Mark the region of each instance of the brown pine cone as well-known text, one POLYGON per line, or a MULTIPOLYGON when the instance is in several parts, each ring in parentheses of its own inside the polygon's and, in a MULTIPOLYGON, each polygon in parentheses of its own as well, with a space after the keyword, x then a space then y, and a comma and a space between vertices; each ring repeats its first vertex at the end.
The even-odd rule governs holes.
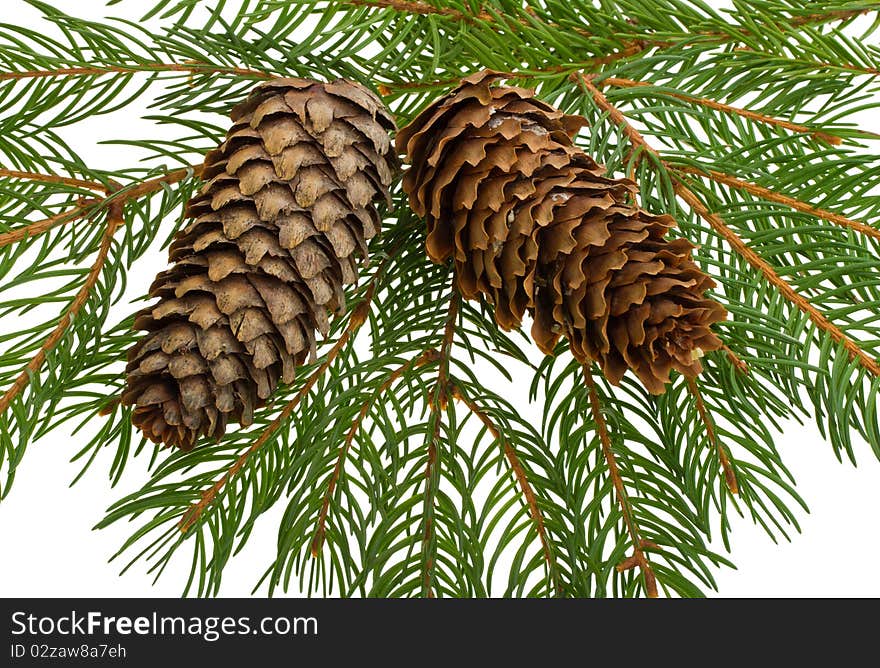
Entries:
POLYGON ((150 440, 190 450, 201 435, 219 439, 230 420, 249 426, 255 409, 265 404, 279 382, 292 383, 296 368, 315 354, 317 332, 325 336, 329 327, 328 312, 345 310, 343 286, 357 281, 356 255, 368 256, 366 242, 380 230, 380 217, 372 202, 386 198, 395 164, 388 132, 395 128, 393 119, 373 92, 344 79, 329 83, 283 78, 263 83, 231 113, 233 124, 223 144, 206 156, 201 193, 189 202, 186 215, 196 219, 176 236, 169 253, 174 266, 159 275, 149 290, 159 303, 138 313, 134 327, 149 332, 130 350, 123 404, 135 405, 132 421, 150 440))
POLYGON ((568 336, 572 353, 581 362, 598 361, 609 380, 617 384, 630 368, 651 393, 662 393, 673 369, 693 377, 701 371, 699 356, 722 345, 709 327, 726 316, 724 308, 703 294, 715 284, 691 260, 692 245, 684 239, 665 240, 665 233, 675 224, 671 216, 653 216, 632 203, 638 189, 630 179, 610 179, 596 162, 573 144, 572 137, 586 121, 563 113, 535 98, 531 90, 490 84, 503 76, 488 70, 464 79, 458 88, 432 104, 396 136, 398 151, 406 153, 411 166, 403 180, 413 210, 427 219, 427 253, 437 263, 453 257, 458 288, 466 298, 484 297, 495 306, 495 319, 504 330, 519 327, 526 312, 533 316, 532 336, 542 351, 550 355, 562 334, 568 336))

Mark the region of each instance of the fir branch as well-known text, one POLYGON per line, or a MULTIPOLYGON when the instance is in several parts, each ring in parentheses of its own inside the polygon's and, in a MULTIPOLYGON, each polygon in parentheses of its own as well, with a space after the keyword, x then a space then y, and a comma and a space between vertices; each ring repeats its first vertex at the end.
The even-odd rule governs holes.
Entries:
POLYGON ((422 549, 422 589, 424 597, 435 598, 432 576, 436 555, 436 542, 433 533, 434 499, 439 478, 437 468, 438 453, 437 446, 440 440, 440 433, 442 426, 441 414, 446 409, 449 396, 449 367, 450 353, 453 343, 461 298, 457 293, 453 293, 450 298, 441 346, 438 355, 438 372, 437 381, 433 390, 429 406, 431 413, 432 426, 427 445, 427 460, 425 472, 425 489, 423 499, 423 528, 421 545, 422 549))
POLYGON ((100 76, 108 74, 125 74, 163 72, 173 72, 195 74, 229 74, 259 78, 269 78, 274 75, 267 72, 245 68, 219 66, 206 63, 191 62, 186 64, 172 63, 149 63, 127 66, 114 66, 110 65, 102 66, 74 67, 40 70, 0 72, 0 81, 69 76, 100 76))
POLYGON ((67 332, 68 328, 80 310, 88 302, 92 291, 99 279, 111 248, 114 233, 124 222, 122 201, 113 204, 108 211, 106 226, 98 253, 83 284, 57 325, 43 342, 38 351, 6 392, 0 398, 0 414, 6 411, 22 390, 27 387, 34 375, 38 373, 46 359, 47 354, 58 345, 67 332))
POLYGON ((785 129, 793 132, 806 134, 831 145, 839 145, 843 142, 840 137, 802 125, 775 118, 746 109, 733 106, 703 97, 696 97, 666 90, 656 87, 654 83, 615 77, 608 77, 603 79, 595 81, 596 85, 605 85, 623 88, 648 88, 656 95, 666 95, 673 98, 726 113, 734 114, 753 121, 785 129))
POLYGON ((839 226, 851 229, 861 234, 880 240, 880 230, 865 223, 824 209, 819 208, 790 196, 776 192, 764 187, 718 171, 683 165, 677 165, 673 168, 678 172, 699 176, 747 192, 756 197, 784 205, 797 211, 820 218, 839 226))
MULTIPOLYGON (((675 174, 671 174, 674 192, 702 218, 750 265, 761 273, 778 291, 783 297, 805 314, 819 329, 828 333, 834 341, 843 345, 851 357, 872 374, 880 378, 880 364, 860 347, 858 343, 849 337, 806 298, 798 292, 778 274, 776 270, 728 226, 720 216, 710 211, 701 199, 675 174)), ((662 158, 658 151, 649 145, 639 131, 627 121, 623 113, 606 99, 603 93, 595 86, 590 76, 579 74, 576 79, 592 97, 598 107, 608 114, 609 118, 619 126, 631 145, 634 154, 633 163, 637 162, 646 153, 653 155, 662 165, 674 173, 675 168, 662 158)))
POLYGON ((590 407, 606 465, 633 549, 632 556, 617 566, 619 572, 638 566, 643 574, 646 595, 651 598, 658 598, 658 593, 656 577, 650 563, 645 554, 644 549, 647 545, 642 538, 637 524, 630 507, 626 491, 612 447, 594 379, 588 365, 582 365, 582 371, 589 395, 590 407))
POLYGON ((0 168, 0 177, 12 178, 45 183, 60 184, 82 189, 102 192, 109 195, 122 187, 116 182, 111 180, 105 183, 51 174, 45 174, 0 168))
POLYGON ((356 436, 375 401, 383 396, 403 374, 413 368, 417 368, 426 364, 439 361, 439 352, 434 349, 430 348, 417 357, 408 361, 390 373, 386 379, 362 406, 358 414, 354 420, 339 451, 333 471, 328 481, 315 529, 311 547, 311 553, 313 557, 318 557, 324 542, 327 520, 333 495, 342 473, 344 461, 356 436))
POLYGON ((352 310, 347 327, 327 354, 324 361, 312 374, 292 400, 287 403, 275 419, 263 430, 258 438, 237 458, 233 464, 213 485, 203 492, 199 500, 188 509, 181 518, 178 525, 181 532, 187 533, 199 520, 225 486, 244 468, 250 457, 264 446, 281 426, 285 424, 301 401, 329 368, 340 352, 344 349, 360 327, 366 322, 378 279, 381 274, 381 265, 370 281, 362 302, 352 310))
POLYGON ((556 565, 546 531, 544 518, 525 470, 515 450, 507 439, 486 413, 471 399, 464 394, 458 384, 452 382, 450 388, 450 395, 456 400, 460 401, 479 419, 496 441, 501 444, 505 456, 519 486, 542 547, 543 554, 556 592, 561 594, 563 589, 556 572, 556 565))
POLYGON ((0 248, 17 243, 29 238, 35 237, 46 232, 51 229, 80 219, 89 215, 95 206, 100 204, 100 200, 94 199, 80 198, 75 204, 73 209, 59 213, 42 220, 29 223, 22 227, 0 234, 0 248))
POLYGON ((728 456, 725 450, 717 440, 714 423, 705 406, 702 395, 694 378, 688 377, 687 382, 688 390, 693 397, 695 402, 696 408, 704 426, 709 443, 717 452, 720 464, 724 473, 726 483, 729 490, 732 494, 739 495, 739 488, 735 472, 731 464, 728 456))
MULTIPOLYGON (((198 177, 201 173, 203 165, 194 165, 169 172, 164 175, 129 186, 123 187, 113 180, 107 185, 94 183, 95 189, 101 189, 108 195, 101 199, 79 199, 72 210, 60 213, 43 220, 32 222, 22 227, 0 235, 0 247, 16 243, 25 239, 37 236, 58 226, 78 220, 105 206, 112 206, 121 200, 123 204, 152 194, 167 186, 181 181, 190 176, 198 177)), ((47 181, 70 185, 71 178, 64 181, 47 181)), ((44 176, 43 180, 54 178, 64 178, 44 176)))

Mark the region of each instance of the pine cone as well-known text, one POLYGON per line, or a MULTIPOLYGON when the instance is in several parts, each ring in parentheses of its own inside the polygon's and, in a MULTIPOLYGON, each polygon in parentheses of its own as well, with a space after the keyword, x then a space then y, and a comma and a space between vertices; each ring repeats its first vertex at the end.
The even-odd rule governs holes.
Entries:
POLYGON ((533 91, 489 84, 503 76, 488 70, 464 79, 457 89, 435 102, 397 135, 398 152, 405 152, 411 165, 403 180, 413 210, 427 219, 427 253, 438 264, 453 257, 458 288, 466 298, 484 297, 494 305, 495 320, 504 330, 519 327, 526 312, 533 316, 532 337, 543 352, 551 355, 560 337, 567 334, 573 355, 581 362, 598 361, 609 381, 617 383, 630 368, 651 393, 662 393, 673 369, 693 377, 701 371, 699 356, 722 345, 709 326, 725 317, 725 309, 702 293, 715 285, 691 260, 692 245, 684 239, 666 240, 665 233, 675 224, 671 216, 654 216, 632 204, 638 188, 630 179, 610 179, 596 162, 573 144, 572 138, 586 120, 565 114, 534 97, 533 91))
POLYGON ((395 164, 388 132, 394 128, 393 119, 373 92, 343 79, 328 84, 298 79, 276 79, 261 85, 231 113, 233 124, 223 145, 207 154, 202 175, 206 185, 188 204, 187 215, 196 220, 178 234, 169 249, 172 268, 159 274, 149 293, 160 301, 138 314, 134 327, 148 332, 129 352, 124 403, 135 406, 132 421, 151 440, 190 450, 201 435, 220 438, 230 420, 249 426, 255 409, 265 404, 279 382, 292 383, 297 366, 315 355, 316 331, 325 336, 329 327, 328 312, 345 310, 343 286, 357 281, 356 253, 367 256, 366 242, 380 230, 380 218, 372 202, 380 196, 389 199, 388 189, 395 164))

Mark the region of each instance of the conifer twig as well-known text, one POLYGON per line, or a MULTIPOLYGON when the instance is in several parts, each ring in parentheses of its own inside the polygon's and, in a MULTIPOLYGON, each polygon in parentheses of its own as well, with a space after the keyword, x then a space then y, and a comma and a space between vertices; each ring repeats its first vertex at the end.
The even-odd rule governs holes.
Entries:
MULTIPOLYGON (((453 8, 436 6, 419 0, 343 0, 346 5, 390 9, 405 14, 434 15, 441 16, 473 25, 482 22, 489 24, 495 23, 495 17, 488 12, 480 11, 474 14, 468 14, 453 8)), ((606 56, 595 59, 596 64, 609 64, 653 48, 669 48, 682 45, 689 46, 691 41, 684 42, 641 35, 636 38, 622 42, 621 49, 606 56)), ((798 27, 848 20, 879 10, 875 8, 861 8, 850 10, 835 10, 796 17, 791 20, 791 26, 798 27)), ((720 31, 704 31, 695 33, 704 39, 701 43, 710 40, 722 45, 748 36, 749 32, 744 28, 739 34, 720 31)), ((551 23, 551 27, 570 30, 584 37, 590 37, 594 34, 587 29, 559 25, 551 23)), ((515 21, 526 28, 529 24, 524 19, 515 21)), ((535 20, 540 20, 536 13, 525 9, 535 20)), ((570 67, 573 72, 584 68, 570 67)), ((440 85, 445 82, 437 82, 433 85, 440 85)))
POLYGON ((750 47, 737 47, 733 51, 740 52, 750 53, 770 59, 775 59, 782 60, 788 63, 797 64, 816 69, 820 69, 839 70, 853 73, 859 75, 875 76, 880 75, 880 68, 871 67, 856 65, 814 61, 801 58, 795 58, 788 56, 780 56, 777 54, 769 54, 750 47))
MULTIPOLYGON (((665 90, 658 90, 659 94, 726 113, 740 116, 756 122, 779 127, 797 133, 806 134, 832 145, 839 145, 843 142, 840 137, 802 125, 769 116, 746 109, 715 101, 709 98, 692 96, 665 90)), ((656 84, 650 82, 614 77, 610 77, 594 82, 598 85, 606 85, 621 88, 655 88, 656 84)))
MULTIPOLYGON (((171 185, 185 179, 189 175, 200 176, 203 165, 196 165, 172 171, 166 174, 140 183, 127 189, 114 182, 107 186, 97 183, 93 183, 106 192, 106 197, 99 199, 81 199, 75 204, 73 209, 55 215, 48 218, 30 223, 23 227, 0 234, 0 247, 19 242, 26 238, 33 237, 48 231, 56 226, 75 221, 85 216, 89 213, 88 209, 93 206, 103 206, 109 203, 115 203, 116 198, 120 198, 125 202, 151 194, 160 190, 166 185, 171 185)), ((44 181, 51 177, 44 177, 44 181)))
POLYGON ((704 425, 709 443, 716 450, 728 489, 733 494, 739 494, 739 488, 735 472, 725 450, 717 440, 714 423, 706 408, 700 391, 695 379, 691 377, 687 377, 687 384, 689 391, 694 398, 698 413, 704 425))
POLYGON ((740 358, 731 350, 727 344, 722 344, 722 349, 725 353, 731 363, 734 365, 738 372, 747 375, 749 374, 749 368, 747 363, 740 358))
POLYGON ((492 15, 482 11, 475 14, 467 14, 456 9, 447 7, 437 7, 418 0, 344 0, 346 4, 357 6, 384 8, 389 8, 402 13, 445 16, 454 20, 472 23, 476 21, 493 22, 492 15))
POLYGON ((380 386, 363 404, 358 414, 354 420, 339 451, 333 471, 327 485, 311 545, 311 553, 313 557, 317 557, 323 545, 327 520, 333 495, 342 473, 343 465, 346 457, 356 436, 375 401, 391 388, 396 381, 405 373, 412 368, 419 367, 439 359, 439 352, 433 348, 425 351, 420 355, 397 367, 380 386))
POLYGON ((880 229, 871 226, 863 222, 823 209, 784 194, 774 192, 765 187, 710 169, 704 170, 696 167, 686 166, 674 166, 676 171, 711 179, 711 180, 746 192, 760 198, 786 206, 800 212, 820 218, 839 226, 851 229, 867 236, 880 240, 880 229))
POLYGON ((74 208, 64 211, 44 219, 30 223, 22 227, 0 234, 0 248, 12 244, 17 243, 27 238, 34 237, 46 232, 57 226, 69 223, 82 218, 87 215, 91 206, 98 204, 100 200, 88 198, 81 198, 75 203, 74 208))
POLYGON ((610 119, 619 126, 635 151, 642 151, 654 155, 669 171, 675 193, 685 201, 698 216, 702 218, 750 265, 763 274, 767 281, 773 285, 783 297, 808 316, 815 326, 828 333, 835 342, 841 344, 848 352, 851 358, 858 361, 860 365, 874 375, 880 377, 880 365, 855 342, 779 275, 773 267, 729 227, 720 216, 710 211, 700 198, 675 174, 675 168, 666 161, 661 156, 627 120, 623 113, 607 99, 592 81, 592 77, 580 73, 577 78, 586 91, 592 96, 597 106, 608 114, 610 119))
POLYGON ((352 312, 345 330, 327 354, 324 361, 311 375, 292 400, 287 403, 275 419, 263 430, 258 438, 240 455, 229 469, 209 488, 203 492, 198 502, 194 503, 184 514, 178 524, 181 531, 185 533, 196 524, 204 512, 212 503, 218 494, 241 470, 252 455, 262 448, 290 416, 301 401, 329 368, 333 362, 361 326, 366 322, 378 279, 384 268, 380 265, 370 282, 363 300, 352 312))
MULTIPOLYGON (((145 181, 127 190, 120 190, 115 182, 101 188, 106 190, 107 196, 97 203, 109 204, 106 227, 96 259, 89 272, 83 285, 54 329, 44 341, 37 353, 0 399, 0 414, 8 409, 14 399, 30 382, 33 375, 37 373, 45 361, 47 354, 58 345, 76 315, 88 300, 98 280, 110 250, 113 235, 120 226, 124 224, 124 207, 126 202, 157 191, 167 184, 178 182, 193 172, 200 173, 201 166, 177 170, 156 178, 145 181)), ((36 233, 46 231, 55 225, 75 220, 84 213, 79 210, 74 210, 69 218, 59 215, 27 226, 21 230, 15 230, 0 237, 0 247, 30 235, 27 232, 36 233)))
POLYGON ((77 188, 102 192, 108 195, 115 191, 120 189, 119 184, 112 181, 106 184, 95 181, 81 179, 51 174, 46 174, 0 168, 0 177, 12 178, 45 183, 61 184, 77 188))
POLYGON ((632 512, 626 491, 612 447, 593 376, 587 364, 581 366, 588 391, 592 415, 596 426, 602 452, 628 534, 633 547, 633 555, 617 566, 618 571, 622 572, 636 566, 640 568, 644 579, 646 595, 651 598, 658 598, 656 577, 643 549, 647 544, 641 537, 637 522, 632 512))
POLYGON ((483 424, 496 441, 502 445, 503 452, 519 486, 541 544, 543 553, 556 591, 561 593, 562 589, 557 577, 555 563, 547 535, 543 516, 524 468, 511 444, 489 417, 474 401, 465 396, 457 384, 451 383, 450 391, 452 398, 462 402, 483 424))
POLYGON ((449 357, 455 334, 455 328, 460 306, 460 298, 457 292, 453 292, 451 296, 441 345, 438 356, 438 378, 431 399, 430 406, 433 416, 433 428, 427 444, 427 460, 425 478, 424 508, 423 512, 424 522, 422 541, 423 560, 422 569, 423 590, 427 598, 434 598, 432 577, 434 559, 432 547, 433 529, 433 500, 436 492, 432 484, 438 456, 437 450, 442 424, 441 416, 447 405, 449 378, 449 357))
POLYGON ((232 74, 243 76, 252 76, 262 78, 268 78, 273 75, 266 72, 244 68, 217 66, 206 63, 193 62, 184 64, 176 63, 146 63, 138 65, 124 66, 105 66, 99 65, 84 67, 75 67, 41 70, 33 70, 0 72, 0 81, 53 77, 60 76, 98 76, 114 73, 131 74, 143 72, 181 72, 194 74, 203 73, 232 74))
POLYGON ((114 234, 119 227, 124 224, 123 213, 123 201, 113 203, 108 212, 106 226, 97 255, 83 284, 52 332, 46 337, 38 351, 13 383, 0 398, 0 414, 6 411, 21 391, 28 386, 34 374, 38 373, 44 363, 49 352, 55 348, 65 335, 69 326, 81 309, 87 302, 100 277, 110 251, 114 234))

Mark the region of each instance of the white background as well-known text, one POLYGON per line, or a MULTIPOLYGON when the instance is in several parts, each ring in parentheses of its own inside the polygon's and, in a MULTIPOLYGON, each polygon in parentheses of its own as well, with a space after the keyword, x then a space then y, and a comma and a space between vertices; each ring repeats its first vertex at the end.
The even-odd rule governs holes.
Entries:
MULTIPOLYGON (((778 448, 798 482, 798 491, 811 507, 811 514, 799 513, 803 534, 795 534, 791 543, 774 544, 761 529, 745 519, 733 518, 732 556, 739 570, 724 569, 716 573, 721 597, 880 596, 880 571, 874 563, 880 547, 880 529, 876 516, 880 501, 880 466, 864 443, 858 450, 860 467, 837 463, 830 446, 822 441, 815 427, 791 423, 778 436, 778 448)), ((92 473, 72 489, 67 486, 78 469, 67 461, 83 445, 82 439, 68 439, 63 428, 29 448, 9 498, 0 505, 0 596, 40 597, 45 596, 178 596, 183 580, 171 571, 156 586, 141 568, 118 577, 119 567, 106 561, 128 535, 126 524, 97 532, 91 530, 110 502, 142 482, 143 466, 134 465, 120 487, 112 491, 102 476, 92 473)), ((75 133, 64 135, 90 163, 108 168, 132 165, 136 160, 118 149, 97 144, 101 138, 137 136, 142 128, 129 110, 76 125, 75 133)), ((222 595, 247 597, 275 548, 275 522, 271 513, 262 519, 243 554, 232 560, 225 574, 222 595)), ((2 0, 6 21, 45 30, 36 13, 19 0, 2 0)), ((100 1, 58 2, 54 4, 78 15, 99 18, 107 12, 100 1)), ((164 265, 164 255, 158 252, 138 265, 138 274, 146 280, 164 265)), ((137 18, 150 3, 129 0, 109 11, 137 18)), ((876 110, 857 119, 862 130, 880 131, 876 110)), ((185 558, 178 563, 181 577, 188 565, 185 558)), ((723 554, 723 545, 713 546, 723 554)))

